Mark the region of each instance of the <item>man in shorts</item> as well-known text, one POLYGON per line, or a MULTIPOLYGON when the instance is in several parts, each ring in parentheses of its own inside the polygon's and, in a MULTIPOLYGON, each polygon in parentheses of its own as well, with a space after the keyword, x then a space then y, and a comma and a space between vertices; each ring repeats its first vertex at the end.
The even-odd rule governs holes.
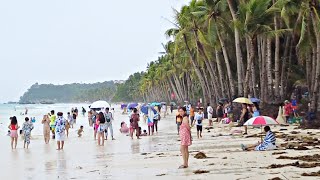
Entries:
POLYGON ((213 114, 213 109, 210 105, 210 103, 208 103, 207 105, 207 109, 209 124, 209 126, 213 126, 213 122, 212 124, 213 120, 212 122, 213 114))

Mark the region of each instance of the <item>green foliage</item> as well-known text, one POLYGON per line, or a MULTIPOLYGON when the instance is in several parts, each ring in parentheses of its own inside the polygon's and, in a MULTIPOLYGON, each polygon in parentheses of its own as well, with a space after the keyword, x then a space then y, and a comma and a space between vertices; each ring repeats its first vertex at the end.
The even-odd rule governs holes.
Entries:
POLYGON ((40 85, 37 83, 31 86, 28 90, 20 99, 20 103, 41 103, 45 102, 46 103, 50 102, 55 103, 59 103, 82 102, 92 102, 98 100, 105 100, 110 101, 114 95, 116 90, 116 86, 113 81, 106 81, 108 82, 89 84, 80 84, 78 83, 61 85, 45 84, 40 85))

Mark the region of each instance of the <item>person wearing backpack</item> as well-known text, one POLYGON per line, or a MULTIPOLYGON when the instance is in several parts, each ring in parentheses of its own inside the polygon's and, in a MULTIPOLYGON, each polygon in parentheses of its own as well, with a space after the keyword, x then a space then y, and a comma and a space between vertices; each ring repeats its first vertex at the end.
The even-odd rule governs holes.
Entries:
POLYGON ((106 109, 104 114, 106 121, 106 126, 105 130, 106 134, 105 133, 106 137, 106 141, 107 140, 108 134, 108 129, 110 129, 110 133, 113 141, 114 140, 116 139, 113 137, 113 128, 112 123, 113 119, 113 115, 109 110, 111 109, 107 108, 106 109))

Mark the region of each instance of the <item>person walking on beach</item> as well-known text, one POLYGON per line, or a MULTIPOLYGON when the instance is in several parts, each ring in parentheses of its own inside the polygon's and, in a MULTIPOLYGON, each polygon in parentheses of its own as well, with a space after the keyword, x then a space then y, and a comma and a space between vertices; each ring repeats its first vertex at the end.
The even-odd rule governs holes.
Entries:
POLYGON ((104 146, 104 140, 105 126, 105 122, 106 122, 104 114, 101 111, 98 115, 98 118, 96 120, 96 124, 98 125, 97 127, 98 143, 99 146, 104 146))
POLYGON ((69 122, 70 128, 73 128, 74 122, 73 117, 69 111, 67 114, 67 121, 69 122))
POLYGON ((293 109, 291 103, 287 100, 285 101, 284 110, 284 114, 286 121, 287 124, 289 121, 290 116, 292 116, 293 109))
POLYGON ((104 116, 105 116, 106 122, 106 129, 105 127, 106 133, 106 139, 107 141, 108 134, 108 130, 110 130, 110 133, 112 140, 116 140, 115 139, 113 135, 113 129, 112 122, 114 119, 113 120, 113 115, 109 110, 109 108, 106 108, 104 116))
POLYGON ((157 134, 158 132, 158 122, 159 122, 161 118, 160 113, 157 112, 154 116, 153 119, 153 126, 152 130, 153 128, 152 135, 154 132, 154 130, 157 134))
POLYGON ((191 105, 190 110, 190 116, 191 126, 193 122, 195 117, 195 110, 193 106, 194 105, 191 105))
POLYGON ((135 108, 133 111, 133 112, 130 119, 130 131, 131 139, 133 139, 133 134, 135 130, 137 138, 138 139, 140 139, 139 127, 139 123, 140 117, 138 113, 138 110, 135 108))
POLYGON ((50 120, 48 115, 44 115, 43 119, 42 120, 43 128, 43 132, 45 143, 48 144, 50 140, 50 120))
POLYGON ((30 122, 28 116, 27 118, 26 116, 25 121, 23 124, 22 129, 24 137, 24 148, 27 148, 28 149, 30 142, 31 135, 31 131, 32 131, 34 127, 32 122, 30 122))
POLYGON ((193 125, 196 124, 197 129, 197 133, 198 139, 201 138, 202 138, 202 123, 204 119, 203 108, 201 107, 200 106, 199 111, 200 112, 196 113, 194 123, 193 121, 193 125))
MULTIPOLYGON (((240 119, 240 125, 243 126, 246 121, 249 120, 249 112, 247 106, 247 104, 242 104, 242 107, 240 119)), ((243 135, 247 135, 247 126, 244 126, 245 132, 243 135)))
POLYGON ((179 113, 181 117, 183 117, 182 123, 180 127, 180 133, 179 131, 181 142, 180 148, 183 160, 183 165, 182 165, 178 168, 188 168, 189 152, 189 146, 192 144, 191 139, 191 131, 189 123, 189 120, 187 116, 187 111, 185 107, 183 107, 179 109, 179 113))
POLYGON ((88 123, 91 128, 93 125, 92 121, 92 117, 93 115, 91 109, 88 113, 88 123))
POLYGON ((58 112, 58 117, 55 122, 55 136, 57 143, 57 150, 63 150, 64 146, 65 136, 65 129, 66 121, 64 117, 63 118, 63 114, 62 112, 58 112))
POLYGON ((11 143, 11 147, 12 149, 16 149, 17 145, 18 135, 18 129, 20 128, 18 124, 18 122, 16 116, 13 116, 11 119, 10 125, 8 127, 10 131, 11 143))
POLYGON ((86 110, 83 106, 82 108, 82 112, 83 116, 85 116, 86 110))
POLYGON ((166 116, 167 111, 167 107, 165 103, 164 103, 161 108, 161 111, 163 114, 164 119, 166 116))
MULTIPOLYGON (((183 119, 182 115, 181 117, 179 112, 177 112, 176 118, 176 122, 178 134, 179 136, 180 127, 183 119)), ((180 109, 179 107, 178 109, 180 109)))
POLYGON ((210 105, 210 103, 207 104, 207 109, 209 124, 209 126, 213 126, 212 120, 213 116, 213 109, 210 105))
POLYGON ((216 109, 217 119, 217 120, 219 124, 223 118, 223 113, 224 115, 223 110, 223 104, 221 103, 219 103, 216 109))
POLYGON ((171 115, 173 113, 174 105, 172 103, 170 106, 171 115))
POLYGON ((99 115, 95 110, 93 113, 92 119, 94 131, 94 140, 98 139, 97 138, 97 133, 99 125, 97 122, 97 119, 99 119, 99 115))
POLYGON ((52 139, 55 139, 55 124, 56 118, 55 111, 53 110, 48 114, 50 118, 50 128, 52 132, 52 139))

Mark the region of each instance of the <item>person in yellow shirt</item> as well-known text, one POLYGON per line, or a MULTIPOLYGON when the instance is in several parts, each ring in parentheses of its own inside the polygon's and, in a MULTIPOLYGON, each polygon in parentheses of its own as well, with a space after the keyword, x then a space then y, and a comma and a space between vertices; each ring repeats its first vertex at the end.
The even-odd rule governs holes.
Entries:
POLYGON ((51 113, 48 114, 50 118, 50 128, 52 132, 53 135, 52 136, 53 139, 55 139, 55 123, 56 117, 54 109, 53 111, 52 109, 51 113))

